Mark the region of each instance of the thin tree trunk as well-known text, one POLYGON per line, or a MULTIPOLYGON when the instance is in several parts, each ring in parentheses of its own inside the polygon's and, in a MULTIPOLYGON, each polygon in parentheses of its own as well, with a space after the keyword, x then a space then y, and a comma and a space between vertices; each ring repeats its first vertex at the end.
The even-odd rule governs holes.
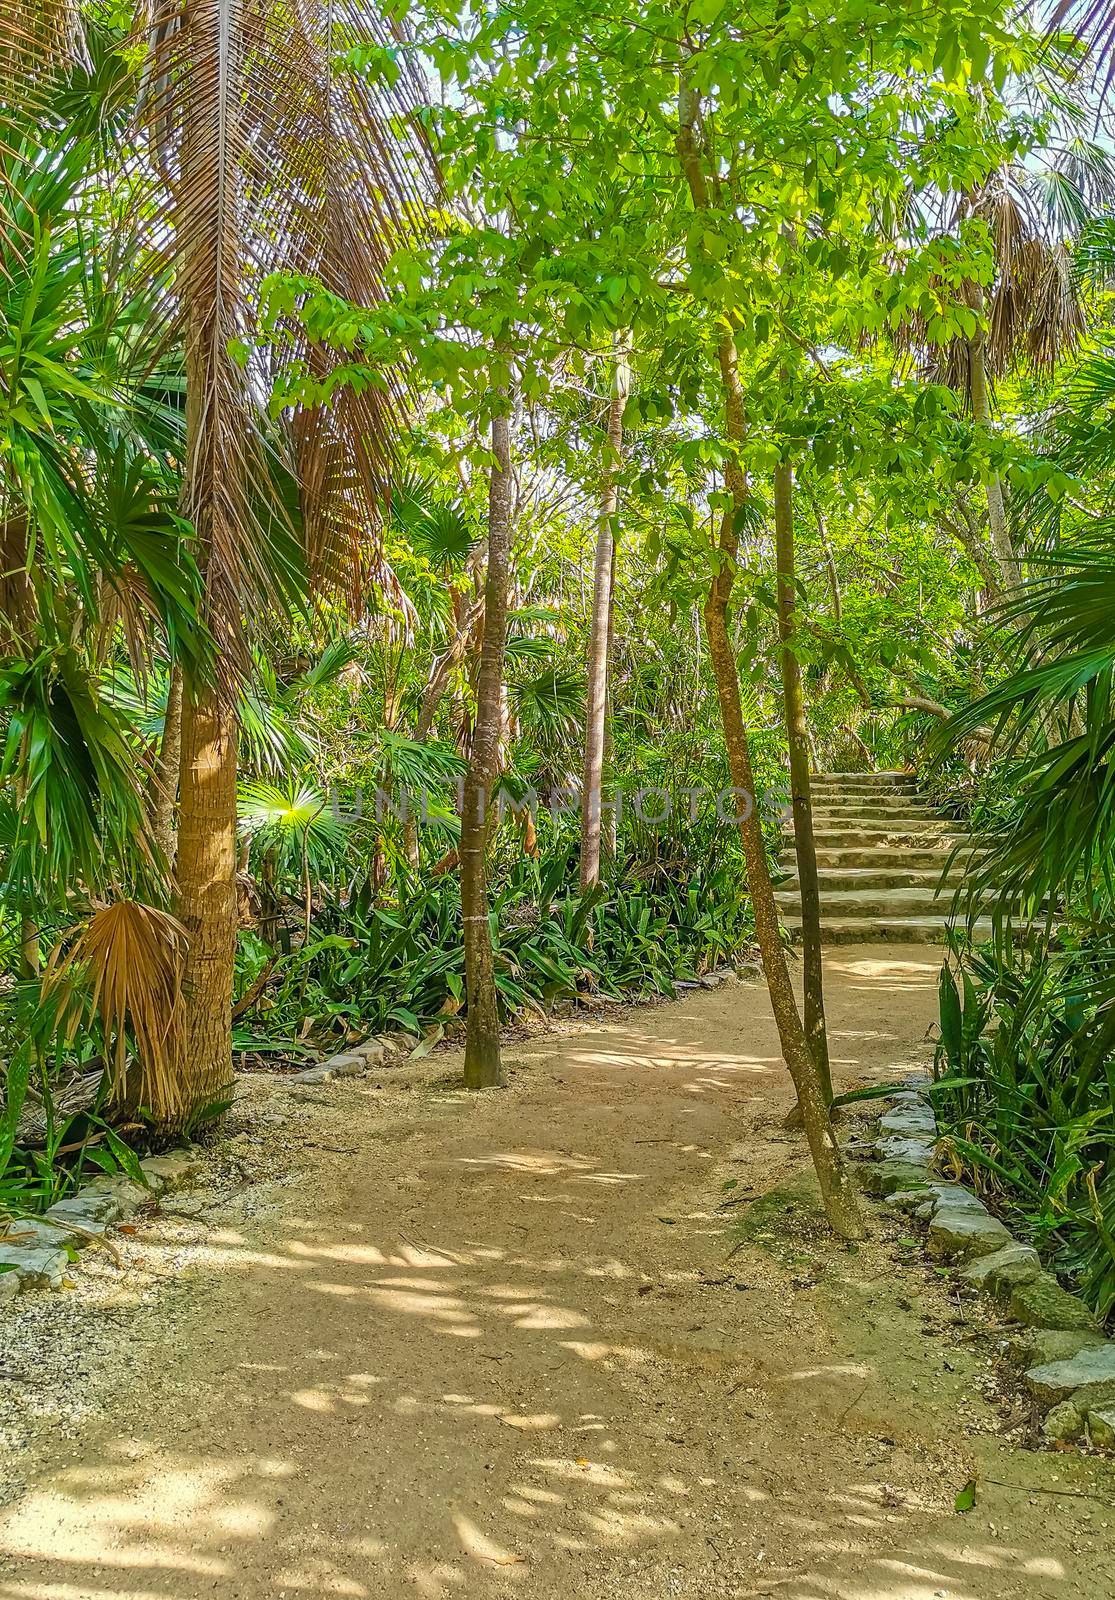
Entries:
MULTIPOLYGON (((615 601, 617 555, 616 545, 613 540, 612 560, 611 601, 607 646, 608 675, 606 693, 603 764, 603 777, 614 769, 614 714, 615 692, 614 669, 615 601)), ((615 802, 606 809, 601 822, 601 855, 612 863, 618 854, 619 830, 619 806, 615 802)))
POLYGON ((602 786, 605 752, 615 560, 615 525, 623 440, 623 416, 629 390, 628 333, 622 332, 615 335, 613 378, 608 413, 594 571, 593 603, 587 655, 587 696, 582 797, 580 881, 583 890, 599 881, 602 819, 602 786))
POLYGON ((25 978, 37 978, 41 971, 42 962, 39 927, 31 916, 23 915, 20 920, 20 955, 19 964, 21 976, 25 978))
POLYGON ((833 1095, 824 1004, 819 876, 812 818, 809 745, 800 667, 794 648, 796 600, 793 491, 793 471, 789 462, 780 462, 774 470, 774 502, 778 588, 778 621, 785 718, 789 756, 791 796, 802 921, 804 1009, 805 1034, 815 1060, 826 1105, 831 1105, 833 1095))
POLYGON ((175 816, 178 799, 181 761, 182 707, 182 669, 178 663, 173 663, 170 671, 167 702, 155 776, 152 830, 155 841, 169 869, 173 871, 175 852, 175 816))
MULTIPOLYGON (((1021 582, 1021 569, 1008 528, 1001 477, 994 473, 988 480, 986 489, 990 542, 1001 578, 1000 588, 1009 594, 1017 590, 1021 582)), ((970 396, 973 420, 982 428, 989 428, 992 420, 986 362, 985 336, 981 332, 969 341, 970 396)))
MULTIPOLYGON (((747 486, 737 453, 745 439, 745 409, 731 327, 722 324, 717 344, 725 408, 726 436, 729 452, 724 476, 733 502, 725 511, 719 529, 717 569, 710 582, 704 609, 706 636, 719 699, 732 784, 740 793, 740 833, 763 968, 784 1058, 793 1081, 826 1213, 835 1232, 846 1239, 862 1237, 862 1225, 856 1193, 834 1136, 817 1068, 805 1036, 783 950, 776 905, 757 806, 749 740, 743 716, 737 663, 728 630, 728 607, 735 576, 738 545, 738 521, 747 500, 747 486)), ((696 211, 708 210, 708 193, 696 137, 701 102, 682 72, 679 84, 678 156, 696 211)))
POLYGON ((181 797, 177 854, 177 914, 189 938, 184 971, 188 1026, 178 1105, 150 1108, 160 1126, 179 1124, 200 1107, 225 1099, 232 1081, 231 1014, 237 929, 236 862, 237 858, 236 813, 237 723, 230 692, 207 684, 194 687, 187 681, 183 698, 181 797))
POLYGON ((497 1086, 503 1082, 497 1000, 486 878, 487 811, 498 771, 510 559, 512 489, 509 418, 506 413, 493 416, 491 426, 492 465, 489 483, 488 542, 483 641, 477 687, 476 718, 463 794, 460 847, 462 917, 463 921, 467 1003, 464 1081, 469 1090, 497 1086))

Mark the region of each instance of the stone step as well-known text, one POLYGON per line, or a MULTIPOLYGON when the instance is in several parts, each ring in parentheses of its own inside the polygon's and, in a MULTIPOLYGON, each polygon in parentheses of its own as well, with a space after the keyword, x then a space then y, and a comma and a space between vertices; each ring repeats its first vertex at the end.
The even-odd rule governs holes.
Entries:
MULTIPOLYGON (((814 827, 839 827, 880 826, 911 829, 915 830, 927 823, 938 824, 949 821, 928 807, 902 806, 871 806, 836 808, 825 805, 813 805, 812 812, 814 827)), ((787 819, 792 814, 787 810, 787 819)))
MULTIPOLYGON (((936 868, 941 872, 947 866, 953 853, 951 844, 908 845, 823 845, 817 841, 817 859, 819 868, 864 868, 883 869, 889 866, 905 868, 936 868)), ((972 854, 971 849, 964 849, 955 859, 960 867, 972 854)), ((792 858, 792 844, 787 854, 792 858)))
POLYGON ((842 812, 850 810, 879 810, 888 814, 894 810, 923 810, 936 814, 935 808, 926 800, 913 791, 893 790, 871 792, 813 789, 812 794, 813 809, 824 809, 842 812))
MULTIPOLYGON (((908 916, 834 920, 822 922, 822 943, 826 945, 881 943, 944 943, 952 923, 944 916, 908 916)), ((972 936, 976 941, 989 939, 992 935, 992 925, 988 919, 979 919, 973 927, 972 936)), ((800 937, 801 927, 800 918, 787 918, 784 925, 794 938, 800 937)), ((962 920, 956 926, 963 927, 962 920)))
MULTIPOLYGON (((823 892, 821 899, 822 922, 881 917, 930 916, 947 916, 952 913, 954 888, 950 887, 938 894, 934 888, 895 888, 887 887, 873 890, 861 888, 823 892)), ((776 891, 776 899, 781 910, 788 916, 800 917, 800 893, 795 887, 776 891)))
MULTIPOLYGON (((964 845, 970 842, 970 836, 946 824, 930 823, 915 828, 895 828, 863 826, 854 829, 814 828, 814 843, 818 850, 846 849, 853 850, 872 847, 905 848, 943 848, 947 851, 955 845, 964 845)), ((792 849, 792 836, 787 834, 786 849, 792 849)))
POLYGON ((908 774, 837 774, 815 775, 811 777, 811 787, 815 793, 882 794, 916 793, 917 788, 916 779, 908 774))
MULTIPOLYGON (((934 890, 942 885, 943 860, 939 866, 907 868, 893 865, 878 867, 840 867, 818 868, 818 880, 822 893, 860 888, 866 889, 887 888, 917 888, 934 890)), ((954 864, 948 873, 947 886, 952 888, 962 883, 964 876, 961 864, 954 864)), ((780 889, 797 887, 798 873, 795 867, 779 885, 780 889)))

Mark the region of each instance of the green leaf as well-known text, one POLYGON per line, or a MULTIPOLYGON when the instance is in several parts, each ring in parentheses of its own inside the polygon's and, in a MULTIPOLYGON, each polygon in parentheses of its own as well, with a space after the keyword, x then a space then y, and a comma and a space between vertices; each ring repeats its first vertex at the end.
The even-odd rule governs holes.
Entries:
POLYGON ((977 1481, 973 1478, 968 1481, 957 1494, 954 1504, 955 1511, 959 1513, 968 1513, 975 1507, 977 1494, 977 1481))

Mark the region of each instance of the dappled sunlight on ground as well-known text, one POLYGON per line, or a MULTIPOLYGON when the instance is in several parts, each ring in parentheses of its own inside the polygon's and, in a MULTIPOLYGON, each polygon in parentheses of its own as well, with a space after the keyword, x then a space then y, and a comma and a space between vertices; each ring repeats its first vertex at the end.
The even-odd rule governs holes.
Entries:
MULTIPOLYGON (((979 1514, 958 1519, 951 1504, 976 1448, 951 1437, 965 1376, 944 1374, 913 1313, 897 1310, 888 1259, 807 1246, 784 1263, 736 1239, 733 1195, 760 1194, 802 1168, 801 1142, 781 1129, 788 1093, 761 995, 736 987, 576 1035, 515 1046, 515 1084, 501 1096, 413 1099, 386 1121, 372 1091, 358 1082, 299 1105, 303 1128, 325 1128, 297 1154, 302 1165, 251 1210, 219 1197, 208 1228, 166 1215, 146 1227, 143 1261, 181 1297, 181 1317, 146 1349, 123 1351, 110 1414, 72 1448, 60 1443, 35 1485, 0 1514, 0 1600, 326 1600, 480 1600, 518 1594, 530 1600, 981 1600, 1106 1600, 1115 1590, 1105 1568, 1089 1591, 1072 1550, 1089 1528, 1075 1500, 1028 1506, 1026 1491, 982 1490, 979 1514), (361 1159, 328 1153, 340 1134, 361 1159), (903 1316, 909 1351, 894 1336, 903 1316)), ((839 953, 830 964, 836 1053, 848 1075, 871 1075, 893 1066, 892 1027, 909 1055, 920 1049, 937 969, 904 956, 839 953), (864 1017, 856 991, 911 983, 913 999, 900 1014, 864 1017)))

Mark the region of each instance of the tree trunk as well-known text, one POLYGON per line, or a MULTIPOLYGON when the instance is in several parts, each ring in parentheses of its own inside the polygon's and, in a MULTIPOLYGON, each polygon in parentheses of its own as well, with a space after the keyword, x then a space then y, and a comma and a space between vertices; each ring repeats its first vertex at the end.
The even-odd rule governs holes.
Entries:
POLYGON ((155 776, 152 834, 168 869, 173 871, 175 852, 175 814, 177 805, 181 763, 182 705, 182 669, 178 663, 173 663, 170 672, 167 702, 155 776))
POLYGON ((175 1106, 152 1108, 160 1126, 182 1126, 200 1108, 225 1098, 232 1081, 231 1015, 237 930, 236 833, 237 724, 235 666, 243 660, 242 622, 245 592, 264 577, 258 526, 251 536, 253 513, 247 486, 253 435, 247 379, 229 349, 241 329, 235 310, 242 303, 245 251, 241 231, 241 118, 244 48, 241 13, 216 0, 185 0, 181 17, 193 61, 212 66, 187 71, 181 171, 175 206, 178 288, 183 307, 186 396, 184 510, 193 527, 198 564, 205 581, 204 619, 216 644, 215 678, 183 671, 179 821, 176 858, 177 912, 189 938, 184 968, 187 1019, 175 1106))
POLYGON ((237 929, 236 863, 236 790, 237 726, 231 691, 186 682, 183 698, 181 797, 177 852, 177 915, 186 930, 188 941, 184 972, 188 1023, 178 1105, 150 1107, 160 1127, 180 1125, 200 1107, 225 1099, 232 1083, 231 1014, 237 929))
POLYGON ((593 603, 587 654, 587 697, 581 810, 580 882, 582 891, 599 881, 602 821, 602 786, 605 752, 615 560, 615 525, 623 440, 623 416, 629 390, 628 333, 615 335, 613 377, 607 422, 594 575, 593 603))
MULTIPOLYGON (((1001 578, 1000 588, 1008 594, 1015 592, 1021 584, 1021 569, 1008 527, 1001 479, 997 473, 989 478, 986 488, 990 542, 1001 578)), ((992 420, 986 362, 985 335, 981 332, 969 341, 970 396, 973 420, 984 429, 989 428, 992 420)))
POLYGON ((489 479, 488 541, 483 641, 477 688, 476 717, 463 793, 460 844, 462 917, 463 921, 467 1003, 464 1081, 469 1090, 497 1086, 503 1082, 499 1035, 498 1001, 495 983, 486 878, 487 813, 497 773, 503 714, 502 699, 511 539, 511 478, 509 417, 504 413, 491 418, 491 446, 494 460, 489 479))
POLYGON ((812 817, 809 745, 800 667, 794 648, 796 600, 793 492, 793 470, 789 462, 780 462, 774 473, 774 501, 778 590, 778 621, 785 718, 788 743, 795 854, 797 862, 802 923, 805 1034, 815 1061, 826 1106, 833 1098, 824 1003, 819 879, 812 817))
MULTIPOLYGON (((782 946, 775 899, 757 807, 749 741, 742 711, 738 669, 728 630, 728 607, 735 576, 739 519, 746 504, 747 488, 738 453, 745 436, 745 411, 732 330, 722 320, 718 343, 718 356, 725 407, 725 430, 729 453, 724 478, 732 499, 721 520, 718 542, 719 559, 707 593, 704 616, 710 659, 717 687, 732 783, 740 793, 740 832, 763 967, 782 1052, 793 1081, 827 1217, 836 1234, 849 1239, 863 1236, 856 1193, 834 1135, 818 1072, 803 1029, 782 946)), ((701 102, 682 72, 679 85, 678 157, 696 211, 708 210, 708 193, 696 137, 701 102)))
POLYGON ((41 974, 42 962, 39 928, 33 918, 25 914, 20 918, 20 947, 19 968, 21 977, 28 979, 35 979, 41 974))

